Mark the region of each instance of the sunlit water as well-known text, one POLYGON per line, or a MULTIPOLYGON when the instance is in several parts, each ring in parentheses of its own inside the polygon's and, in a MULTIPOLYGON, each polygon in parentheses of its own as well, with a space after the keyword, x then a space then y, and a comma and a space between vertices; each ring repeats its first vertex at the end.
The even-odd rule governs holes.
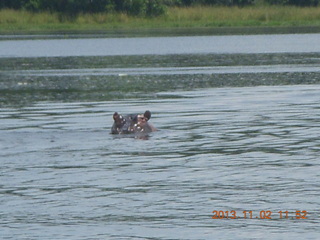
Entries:
POLYGON ((298 239, 318 239, 320 218, 319 200, 320 154, 319 122, 320 118, 320 51, 300 53, 295 46, 291 46, 292 51, 269 53, 254 52, 242 53, 194 53, 106 56, 58 56, 30 58, 30 56, 12 58, 2 55, 0 79, 0 227, 1 239, 298 239), (110 134, 113 112, 134 113, 143 112, 148 109, 152 112, 151 123, 160 130, 150 134, 147 140, 137 139, 132 136, 115 136, 110 134), (236 211, 238 219, 211 219, 215 211, 236 211), (295 211, 307 211, 305 220, 295 211), (271 211, 270 219, 264 219, 264 211, 271 211), (281 217, 279 211, 289 212, 281 217))

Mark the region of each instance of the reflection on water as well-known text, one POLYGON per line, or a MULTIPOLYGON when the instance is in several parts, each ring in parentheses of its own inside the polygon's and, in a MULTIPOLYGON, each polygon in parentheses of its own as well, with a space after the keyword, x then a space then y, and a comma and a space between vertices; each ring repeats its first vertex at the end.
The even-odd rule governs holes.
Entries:
POLYGON ((319 53, 279 53, 275 54, 218 54, 160 55, 48 58, 12 58, 0 59, 0 198, 1 206, 0 213, 1 233, 2 239, 211 239, 217 237, 227 239, 264 239, 271 234, 274 239, 318 239, 320 235, 319 187, 320 117, 319 53), (112 115, 115 111, 126 114, 143 112, 148 109, 152 111, 151 121, 160 131, 151 133, 146 140, 111 135, 112 115), (213 210, 222 211, 236 211, 239 219, 211 219, 213 210), (259 211, 272 211, 271 219, 261 219, 259 211), (308 211, 307 219, 296 219, 296 211, 308 211), (280 219, 279 211, 288 212, 288 218, 280 219), (243 211, 252 211, 253 216, 244 218, 243 211))

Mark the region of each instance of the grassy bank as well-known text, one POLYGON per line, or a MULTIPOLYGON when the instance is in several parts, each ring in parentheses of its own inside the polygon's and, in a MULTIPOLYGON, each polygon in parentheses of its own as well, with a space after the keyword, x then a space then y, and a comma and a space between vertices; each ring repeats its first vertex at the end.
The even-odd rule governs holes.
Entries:
POLYGON ((179 8, 169 8, 166 15, 154 18, 142 18, 130 16, 123 14, 85 14, 72 18, 57 14, 45 13, 32 13, 24 11, 17 11, 6 9, 0 11, 0 34, 10 33, 29 32, 66 31, 94 31, 140 29, 196 28, 241 27, 259 27, 263 26, 267 27, 284 26, 320 26, 320 7, 312 7, 304 8, 285 6, 262 6, 238 8, 239 7, 199 7, 179 8))

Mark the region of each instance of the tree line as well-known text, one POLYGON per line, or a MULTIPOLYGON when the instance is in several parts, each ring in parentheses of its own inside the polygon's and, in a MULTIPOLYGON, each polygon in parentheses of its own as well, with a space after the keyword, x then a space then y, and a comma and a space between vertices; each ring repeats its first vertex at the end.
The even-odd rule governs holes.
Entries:
MULTIPOLYGON (((136 16, 157 16, 165 14, 167 6, 182 6, 205 5, 234 6, 239 6, 241 7, 249 5, 254 5, 258 0, 0 0, 0 9, 6 8, 15 9, 22 9, 35 12, 45 11, 61 13, 71 15, 76 15, 80 13, 99 13, 104 12, 111 13, 118 12, 136 16)), ((290 5, 300 6, 302 7, 309 6, 318 6, 320 1, 320 0, 259 0, 267 4, 290 5)))

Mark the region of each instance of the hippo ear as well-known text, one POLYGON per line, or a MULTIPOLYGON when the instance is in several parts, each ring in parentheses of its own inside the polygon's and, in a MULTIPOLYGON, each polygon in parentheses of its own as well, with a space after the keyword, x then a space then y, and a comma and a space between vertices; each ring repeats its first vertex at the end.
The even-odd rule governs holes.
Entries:
POLYGON ((113 115, 113 119, 115 120, 119 118, 119 115, 116 111, 113 115))
POLYGON ((148 110, 144 113, 144 117, 146 117, 149 121, 151 117, 151 112, 148 110))
POLYGON ((133 122, 137 122, 138 120, 138 115, 134 115, 132 119, 133 122))

